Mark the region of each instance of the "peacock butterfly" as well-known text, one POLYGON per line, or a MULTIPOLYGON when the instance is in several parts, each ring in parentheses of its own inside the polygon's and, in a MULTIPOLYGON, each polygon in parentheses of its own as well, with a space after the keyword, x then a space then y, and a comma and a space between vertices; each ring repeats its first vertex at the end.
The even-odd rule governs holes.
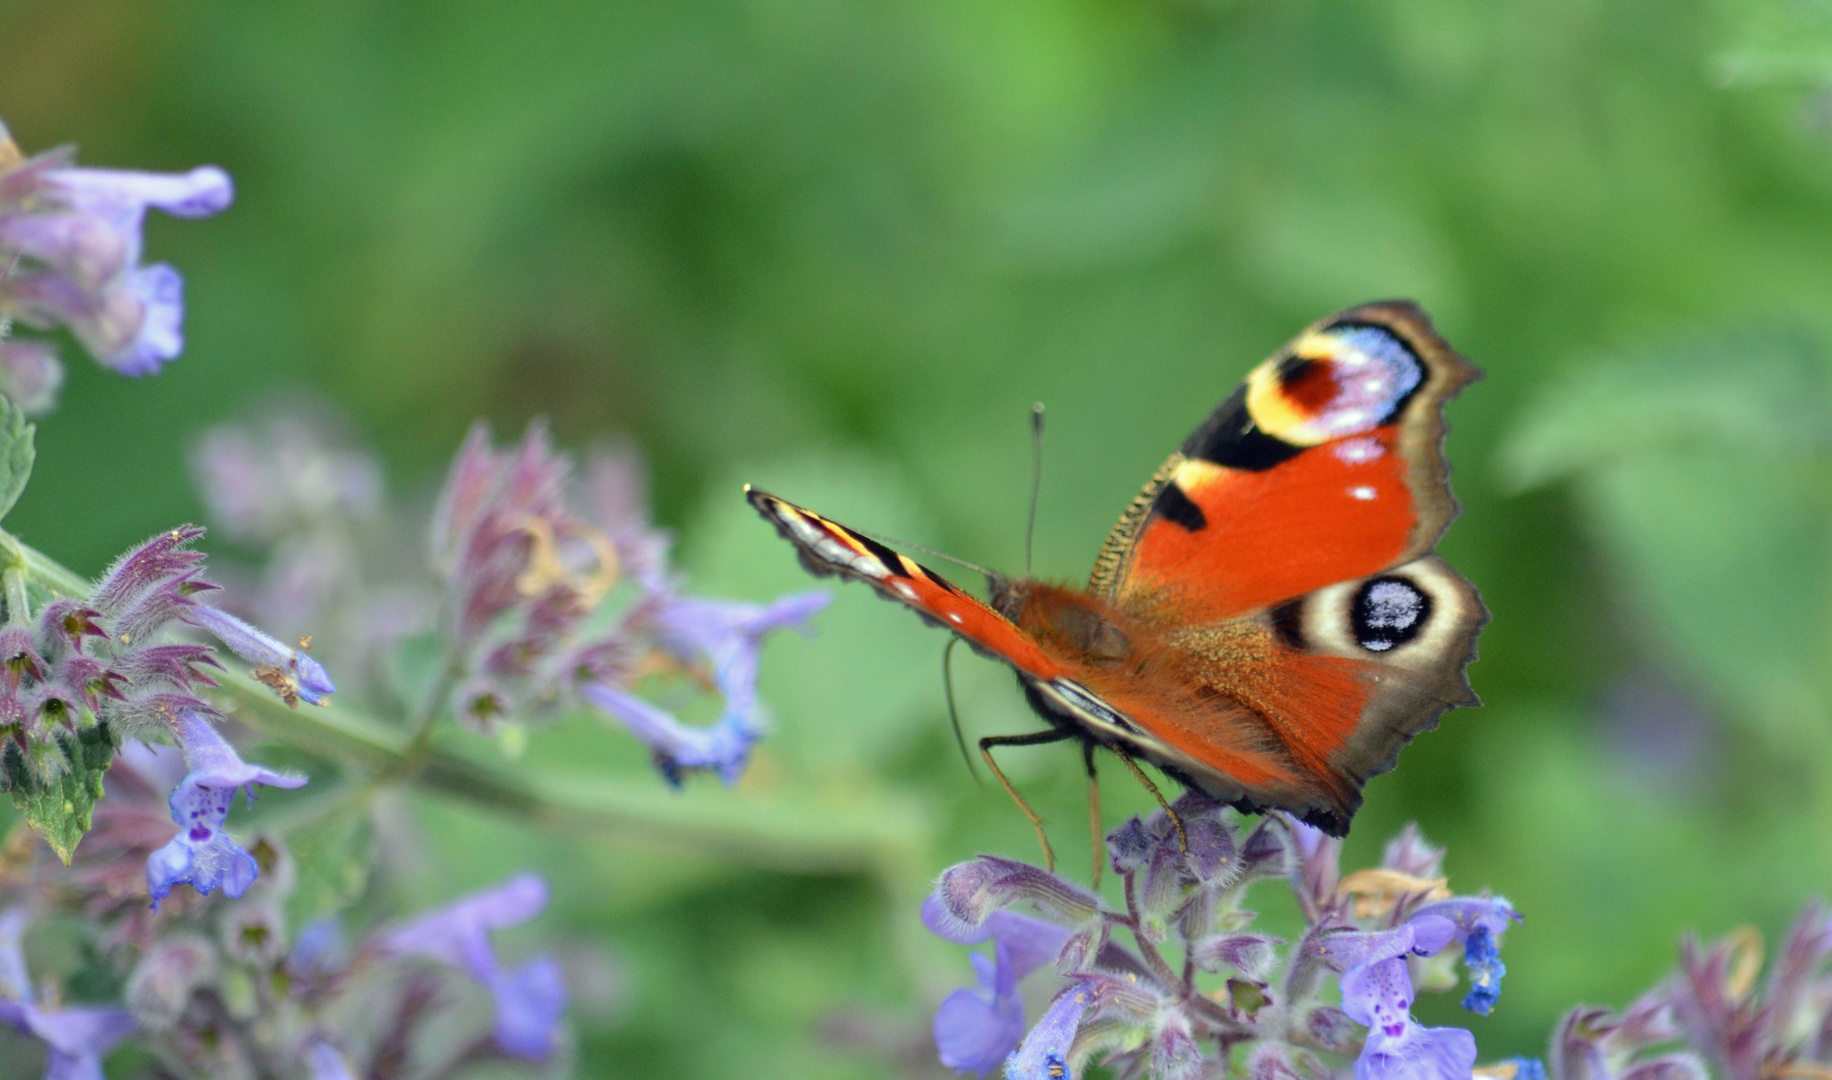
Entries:
POLYGON ((811 573, 857 579, 1014 668, 1028 701, 1053 728, 1035 735, 982 740, 982 746, 1081 739, 1092 771, 1095 746, 1146 759, 1187 786, 1247 811, 1285 810, 1337 837, 1346 833, 1369 777, 1392 768, 1401 747, 1452 707, 1479 705, 1464 674, 1488 615, 1474 587, 1431 552, 1459 508, 1448 487, 1442 406, 1481 374, 1436 334, 1423 311, 1410 302, 1380 302, 1352 308, 1314 324, 1254 370, 1155 473, 1102 546, 1086 589, 991 573, 989 606, 907 556, 867 536, 760 490, 745 488, 750 501, 796 548, 811 573))

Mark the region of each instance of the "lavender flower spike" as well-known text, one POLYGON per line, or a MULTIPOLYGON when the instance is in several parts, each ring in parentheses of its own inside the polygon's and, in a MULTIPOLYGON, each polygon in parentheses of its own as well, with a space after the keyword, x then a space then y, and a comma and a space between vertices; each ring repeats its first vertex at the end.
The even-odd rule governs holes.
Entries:
POLYGON ((323 705, 335 688, 322 666, 299 649, 289 648, 278 640, 220 609, 196 604, 185 612, 186 619, 210 631, 238 656, 255 665, 254 676, 273 688, 290 706, 300 698, 314 705, 323 705))
POLYGON ((104 1080, 100 1062, 103 1055, 135 1030, 135 1022, 128 1010, 111 1007, 81 1006, 50 1009, 39 1007, 27 976, 20 944, 30 914, 23 908, 13 908, 0 915, 0 1021, 47 1044, 45 1080, 104 1080))
POLYGON ((462 968, 490 991, 496 1003, 496 1042, 507 1053, 534 1061, 546 1058, 556 1045, 566 1004, 565 988, 558 965, 550 958, 537 955, 513 972, 502 972, 490 943, 489 932, 518 924, 538 915, 546 906, 548 895, 544 879, 526 873, 486 891, 459 900, 379 936, 377 943, 385 953, 421 956, 462 968))
POLYGON ((252 797, 252 784, 294 789, 306 783, 306 778, 276 773, 263 767, 246 765, 200 711, 187 710, 180 714, 177 735, 190 770, 168 798, 173 820, 182 829, 174 838, 147 858, 146 877, 154 910, 176 884, 188 883, 205 895, 220 887, 230 898, 241 897, 259 873, 254 859, 222 830, 237 789, 247 789, 252 797))

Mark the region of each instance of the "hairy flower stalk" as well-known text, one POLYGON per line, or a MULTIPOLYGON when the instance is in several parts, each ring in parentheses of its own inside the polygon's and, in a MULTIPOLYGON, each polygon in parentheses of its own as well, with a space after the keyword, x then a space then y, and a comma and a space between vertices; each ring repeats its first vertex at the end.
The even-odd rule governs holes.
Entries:
POLYGON ((944 1066, 980 1076, 1002 1066, 1013 1080, 1061 1080, 1098 1059, 1123 1075, 1145 1074, 1166 1080, 1215 1075, 1235 1053, 1256 1078, 1340 1075, 1348 1061, 1355 1080, 1468 1080, 1477 1059, 1474 1038, 1461 1028, 1426 1028, 1411 1018, 1415 969, 1429 957, 1460 948, 1471 969, 1472 1000, 1487 1012, 1499 992, 1498 938, 1517 915, 1502 898, 1451 896, 1438 875, 1440 856, 1411 828, 1390 846, 1382 867, 1343 876, 1337 864, 1339 843, 1285 817, 1264 819, 1244 835, 1234 813, 1193 793, 1174 804, 1182 835, 1166 813, 1132 819, 1108 835, 1108 856, 1122 883, 1123 909, 1034 866, 986 855, 946 871, 922 911, 925 924, 937 935, 963 944, 993 941, 993 956, 974 956, 979 987, 949 996, 935 1017, 935 1039, 944 1066), (1296 894, 1308 925, 1295 945, 1250 931, 1253 914, 1241 905, 1250 884, 1282 878, 1296 894), (1052 962, 1059 988, 1040 1018, 1027 1029, 1017 981, 1052 962), (1042 919, 1009 910, 1020 903, 1036 908, 1042 919), (1340 1008, 1326 990, 1338 983, 1340 1008))
MULTIPOLYGON (((25 159, 0 125, 0 339, 9 320, 38 330, 67 329, 102 365, 135 377, 154 373, 182 351, 183 280, 169 264, 141 265, 142 225, 149 207, 178 217, 201 218, 224 210, 234 197, 231 182, 223 170, 206 165, 181 175, 74 167, 72 151, 63 148, 25 159)), ((0 390, 30 413, 50 408, 62 377, 55 354, 44 341, 0 341, 0 390)))
POLYGON ((187 526, 159 535, 120 558, 87 598, 53 600, 27 623, 28 611, 12 610, 0 636, 0 734, 5 736, 0 756, 6 791, 66 860, 91 822, 94 802, 103 794, 102 777, 123 738, 178 745, 190 770, 172 791, 168 806, 179 833, 146 859, 146 884, 154 907, 179 883, 240 896, 258 874, 254 861, 222 830, 235 793, 259 785, 298 787, 305 779, 246 765, 215 728, 223 718, 206 696, 217 684, 208 671, 221 668, 212 648, 193 639, 190 628, 208 628, 235 652, 273 672, 264 677, 284 699, 322 699, 334 689, 322 667, 201 601, 214 587, 202 575, 203 556, 191 548, 203 530, 187 526))

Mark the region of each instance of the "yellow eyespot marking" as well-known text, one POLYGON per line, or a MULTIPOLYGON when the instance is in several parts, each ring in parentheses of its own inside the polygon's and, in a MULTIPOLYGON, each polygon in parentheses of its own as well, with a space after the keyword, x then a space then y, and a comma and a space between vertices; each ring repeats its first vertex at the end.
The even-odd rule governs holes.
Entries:
POLYGON ((1223 478, 1230 470, 1214 463, 1198 458, 1191 458, 1179 463, 1173 471, 1171 479, 1186 495, 1193 496, 1205 486, 1223 478))
POLYGON ((1284 394, 1277 372, 1277 361, 1268 361, 1255 368, 1247 378, 1246 404, 1249 415, 1262 432, 1295 445, 1310 446, 1326 441, 1327 435, 1315 430, 1314 416, 1284 394))

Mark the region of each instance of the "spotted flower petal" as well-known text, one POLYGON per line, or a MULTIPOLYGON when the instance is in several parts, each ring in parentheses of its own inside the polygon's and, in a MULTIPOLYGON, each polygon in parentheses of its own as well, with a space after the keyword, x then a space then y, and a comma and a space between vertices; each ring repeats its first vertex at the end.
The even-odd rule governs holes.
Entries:
POLYGON ((176 884, 187 883, 206 895, 220 887, 231 898, 241 896, 258 876, 258 868, 252 856, 227 836, 223 826, 237 790, 246 788, 252 797, 253 784, 297 789, 307 780, 244 763, 203 714, 195 709, 181 712, 177 734, 190 770, 168 799, 173 819, 180 827, 179 834, 148 857, 146 871, 149 893, 155 910, 176 884))

